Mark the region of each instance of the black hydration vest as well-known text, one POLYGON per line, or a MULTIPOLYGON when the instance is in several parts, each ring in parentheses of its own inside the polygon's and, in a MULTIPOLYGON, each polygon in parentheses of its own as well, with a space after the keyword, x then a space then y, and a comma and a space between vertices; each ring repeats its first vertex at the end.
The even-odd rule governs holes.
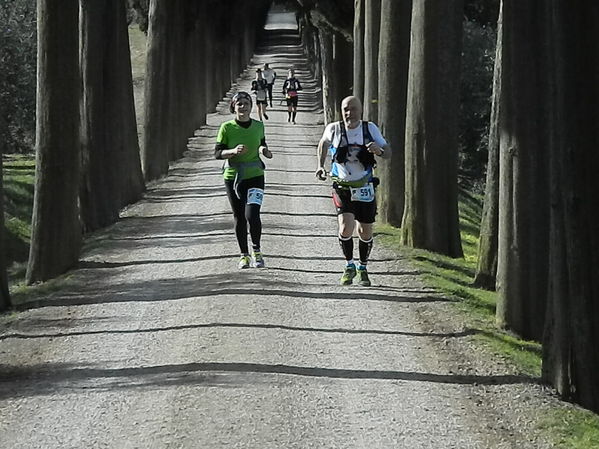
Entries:
MULTIPOLYGON (((362 121, 363 144, 360 147, 357 156, 358 161, 367 169, 372 168, 376 165, 374 154, 370 153, 367 149, 366 145, 374 140, 371 135, 369 129, 369 122, 362 121)), ((342 136, 339 142, 339 145, 333 156, 333 161, 338 163, 343 164, 347 161, 348 151, 348 140, 345 126, 343 121, 340 122, 342 136), (342 145, 344 139, 345 144, 342 145)))

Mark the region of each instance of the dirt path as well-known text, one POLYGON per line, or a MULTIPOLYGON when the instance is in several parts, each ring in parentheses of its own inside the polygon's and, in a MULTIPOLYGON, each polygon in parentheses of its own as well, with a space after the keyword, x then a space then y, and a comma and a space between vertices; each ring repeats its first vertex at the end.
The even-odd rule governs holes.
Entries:
POLYGON ((472 345, 471 336, 457 323, 443 319, 451 314, 450 302, 424 286, 409 264, 375 245, 371 267, 373 288, 337 286, 343 263, 336 239, 335 218, 327 185, 314 181, 315 146, 324 126, 316 105, 317 85, 306 70, 299 47, 273 47, 265 48, 233 89, 247 89, 256 66, 269 61, 281 77, 292 62, 305 86, 297 125, 288 124, 282 107, 277 102, 266 125, 267 139, 276 157, 268 164, 266 198, 263 210, 265 269, 237 270, 237 248, 218 163, 211 156, 218 124, 231 116, 222 107, 192 141, 187 157, 173 165, 168 177, 152 186, 143 200, 127 210, 119 223, 89 238, 78 269, 69 274, 62 289, 32 298, 32 308, 0 322, 0 433, 4 448, 370 448, 550 448, 533 429, 536 409, 546 400, 535 383, 488 359, 472 345))

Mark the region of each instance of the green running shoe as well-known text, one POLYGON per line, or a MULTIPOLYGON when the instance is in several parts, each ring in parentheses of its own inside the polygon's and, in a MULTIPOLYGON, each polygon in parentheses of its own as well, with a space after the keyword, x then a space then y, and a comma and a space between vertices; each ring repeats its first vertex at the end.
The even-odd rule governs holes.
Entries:
POLYGON ((250 267, 251 260, 250 259, 249 255, 245 254, 241 255, 238 266, 239 269, 245 269, 250 267))
POLYGON ((351 285, 354 277, 356 276, 356 269, 355 265, 347 265, 345 269, 343 274, 340 280, 340 285, 351 285))
POLYGON ((371 282, 369 279, 366 267, 361 267, 357 269, 358 284, 362 286, 367 286, 365 287, 371 286, 371 282))
POLYGON ((262 253, 258 251, 254 251, 253 253, 254 265, 255 268, 264 268, 265 264, 264 259, 262 253))

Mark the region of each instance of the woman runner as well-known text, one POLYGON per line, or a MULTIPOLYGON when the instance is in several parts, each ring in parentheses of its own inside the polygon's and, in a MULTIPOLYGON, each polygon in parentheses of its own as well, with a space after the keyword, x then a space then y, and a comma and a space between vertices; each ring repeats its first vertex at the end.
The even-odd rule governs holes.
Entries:
POLYGON ((257 268, 261 268, 265 266, 260 244, 262 229, 260 214, 261 207, 264 195, 264 165, 260 157, 272 158, 272 154, 266 143, 263 122, 251 119, 252 101, 251 96, 246 92, 237 92, 230 101, 230 112, 235 114, 235 119, 222 123, 218 132, 215 153, 216 159, 224 159, 224 182, 234 218, 235 231, 241 255, 238 265, 240 269, 248 268, 252 265, 257 268), (247 235, 248 223, 252 244, 252 258, 249 253, 247 235))

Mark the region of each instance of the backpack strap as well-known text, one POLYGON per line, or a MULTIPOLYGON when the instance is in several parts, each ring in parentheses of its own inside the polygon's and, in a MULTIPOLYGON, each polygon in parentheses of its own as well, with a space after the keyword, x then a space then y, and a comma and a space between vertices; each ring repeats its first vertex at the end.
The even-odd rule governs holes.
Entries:
POLYGON ((374 141, 371 134, 369 130, 369 123, 371 122, 364 122, 363 120, 362 124, 363 138, 363 145, 367 145, 369 143, 374 141))

